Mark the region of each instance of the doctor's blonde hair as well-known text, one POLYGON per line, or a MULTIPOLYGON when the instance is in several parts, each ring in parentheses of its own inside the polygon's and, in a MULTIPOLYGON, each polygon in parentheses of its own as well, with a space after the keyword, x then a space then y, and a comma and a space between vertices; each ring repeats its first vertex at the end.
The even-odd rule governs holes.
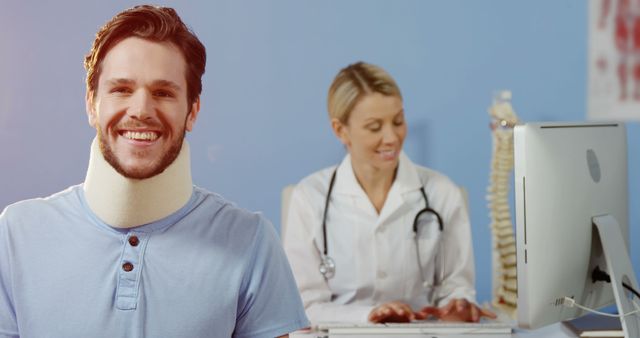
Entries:
POLYGON ((334 79, 329 89, 327 102, 329 117, 338 119, 342 124, 347 124, 351 112, 359 101, 367 95, 374 93, 379 93, 386 96, 396 96, 402 99, 400 90, 394 79, 385 70, 378 66, 360 61, 341 69, 334 79))

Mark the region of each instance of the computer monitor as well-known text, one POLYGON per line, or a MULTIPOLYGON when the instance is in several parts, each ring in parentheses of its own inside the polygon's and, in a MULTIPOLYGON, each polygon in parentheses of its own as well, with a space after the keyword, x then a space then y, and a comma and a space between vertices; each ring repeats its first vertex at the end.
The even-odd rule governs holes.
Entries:
MULTIPOLYGON (((607 247, 617 247, 629 263, 628 216, 627 151, 625 126, 620 123, 579 123, 530 123, 514 127, 515 204, 516 222, 518 307, 517 311, 518 325, 523 328, 533 329, 560 321, 572 319, 584 314, 582 310, 564 305, 564 297, 571 297, 576 303, 592 308, 599 308, 616 303, 611 284, 603 282, 592 282, 592 273, 596 266, 605 271, 625 259, 618 259, 612 254, 606 259, 601 242, 601 230, 593 225, 594 217, 609 214, 618 225, 613 229, 621 235, 618 243, 607 247)), ((637 285, 632 271, 625 270, 628 283, 637 285)), ((607 231, 603 237, 609 238, 607 231)))

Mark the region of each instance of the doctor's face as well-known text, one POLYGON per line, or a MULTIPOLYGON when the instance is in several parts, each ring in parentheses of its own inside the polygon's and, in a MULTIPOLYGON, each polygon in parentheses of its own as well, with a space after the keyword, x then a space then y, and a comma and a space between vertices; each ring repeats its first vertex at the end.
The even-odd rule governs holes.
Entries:
POLYGON ((130 37, 116 44, 106 55, 101 65, 101 72, 96 93, 87 93, 87 111, 90 123, 97 131, 100 147, 104 157, 119 173, 128 178, 143 179, 157 175, 172 163, 179 154, 186 131, 191 131, 199 109, 199 99, 190 106, 187 101, 186 64, 182 53, 173 44, 165 42, 154 42, 134 37, 130 37))
POLYGON ((388 96, 378 93, 372 93, 364 97, 353 109, 346 124, 342 124, 337 120, 333 120, 334 130, 348 150, 355 166, 368 166, 380 170, 395 170, 407 131, 404 117, 403 104, 401 98, 397 96, 388 96))

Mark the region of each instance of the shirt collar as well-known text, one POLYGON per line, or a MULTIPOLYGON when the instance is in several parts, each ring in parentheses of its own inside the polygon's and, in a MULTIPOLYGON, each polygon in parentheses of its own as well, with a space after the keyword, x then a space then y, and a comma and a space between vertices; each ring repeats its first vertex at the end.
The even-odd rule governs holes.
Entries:
MULTIPOLYGON (((423 186, 414 163, 410 160, 403 150, 399 156, 399 162, 396 177, 392 185, 391 189, 396 190, 400 193, 403 193, 416 190, 423 186)), ((366 197, 366 194, 356 179, 351 162, 351 157, 348 153, 337 168, 336 177, 333 190, 336 193, 366 197)))

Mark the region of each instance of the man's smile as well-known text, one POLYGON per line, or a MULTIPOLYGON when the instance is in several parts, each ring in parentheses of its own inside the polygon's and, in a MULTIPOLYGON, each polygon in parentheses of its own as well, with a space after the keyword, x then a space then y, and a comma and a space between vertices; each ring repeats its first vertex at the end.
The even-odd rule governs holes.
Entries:
POLYGON ((160 137, 161 136, 161 132, 151 131, 140 131, 122 130, 124 131, 119 131, 120 136, 121 136, 127 139, 137 141, 150 141, 150 142, 154 141, 160 137))

